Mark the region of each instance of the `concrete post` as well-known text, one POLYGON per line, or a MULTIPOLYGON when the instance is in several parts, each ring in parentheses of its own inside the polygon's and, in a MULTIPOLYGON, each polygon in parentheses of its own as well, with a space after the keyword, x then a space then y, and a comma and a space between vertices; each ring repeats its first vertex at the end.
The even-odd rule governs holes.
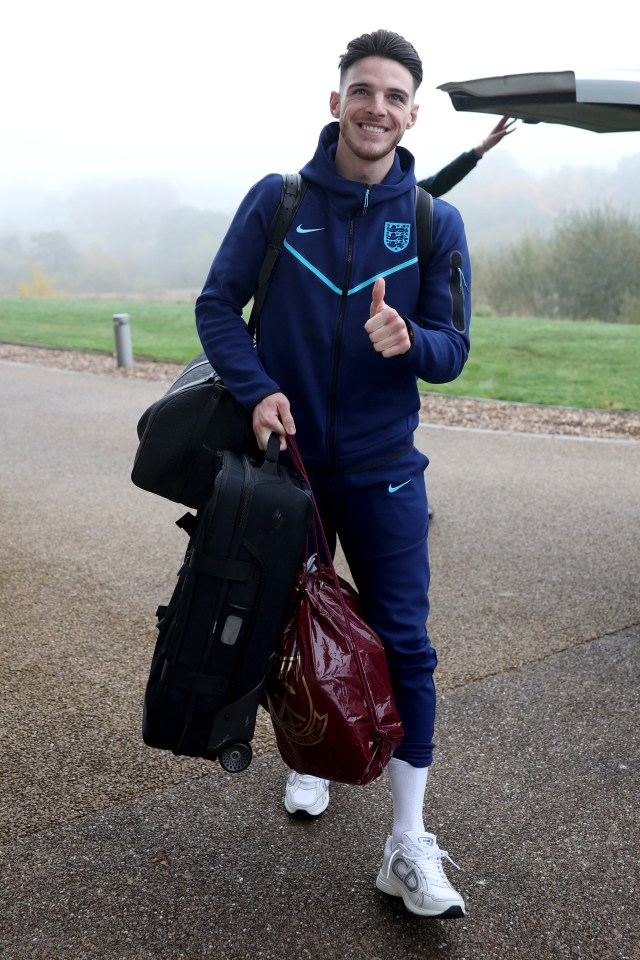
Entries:
POLYGON ((131 335, 131 331, 128 314, 114 314, 113 316, 116 350, 117 364, 120 367, 133 367, 133 356, 131 335))

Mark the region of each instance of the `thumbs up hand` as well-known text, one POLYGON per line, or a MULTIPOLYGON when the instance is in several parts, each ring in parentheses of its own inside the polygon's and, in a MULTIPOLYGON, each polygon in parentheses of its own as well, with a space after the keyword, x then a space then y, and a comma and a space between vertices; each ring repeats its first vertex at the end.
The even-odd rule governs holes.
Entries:
POLYGON ((368 334, 374 349, 386 358, 404 354, 411 348, 411 341, 407 324, 394 308, 387 306, 384 300, 385 294, 385 279, 380 277, 374 282, 369 320, 365 324, 364 329, 368 334))
POLYGON ((372 302, 370 312, 370 318, 382 310, 385 306, 384 301, 386 286, 384 278, 378 277, 374 283, 372 293, 372 302))

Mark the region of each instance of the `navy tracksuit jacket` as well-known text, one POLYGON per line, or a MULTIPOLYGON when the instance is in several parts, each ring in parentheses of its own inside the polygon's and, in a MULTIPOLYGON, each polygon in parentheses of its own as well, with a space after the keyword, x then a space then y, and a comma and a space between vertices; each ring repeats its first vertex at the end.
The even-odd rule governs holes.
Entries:
POLYGON ((451 382, 461 373, 469 351, 470 291, 471 274, 464 228, 458 211, 443 200, 435 200, 431 257, 421 277, 417 259, 413 156, 399 146, 392 167, 382 183, 370 185, 341 178, 334 165, 338 123, 323 128, 315 155, 301 171, 309 185, 292 222, 262 310, 257 350, 242 319, 242 310, 252 297, 265 249, 268 226, 280 200, 282 175, 270 174, 254 185, 242 202, 217 253, 196 307, 197 327, 205 352, 235 397, 250 411, 264 396, 282 391, 290 402, 299 447, 317 495, 328 540, 339 538, 369 621, 385 643, 395 697, 406 735, 395 755, 419 767, 431 763, 435 694, 433 679, 436 657, 425 627, 428 611, 427 504, 423 473, 428 461, 412 445, 419 418, 418 377, 431 383, 451 382), (378 276, 386 278, 385 302, 396 309, 410 325, 413 343, 406 355, 386 359, 375 351, 363 326, 369 317, 373 283, 378 276))

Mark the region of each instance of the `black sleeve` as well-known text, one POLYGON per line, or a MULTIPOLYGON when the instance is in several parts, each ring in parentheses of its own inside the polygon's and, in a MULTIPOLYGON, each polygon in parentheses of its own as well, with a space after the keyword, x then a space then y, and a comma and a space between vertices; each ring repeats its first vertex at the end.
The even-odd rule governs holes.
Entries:
POLYGON ((439 197, 449 191, 474 169, 479 159, 474 149, 462 154, 434 175, 423 180, 418 180, 418 185, 425 189, 435 197, 439 197))

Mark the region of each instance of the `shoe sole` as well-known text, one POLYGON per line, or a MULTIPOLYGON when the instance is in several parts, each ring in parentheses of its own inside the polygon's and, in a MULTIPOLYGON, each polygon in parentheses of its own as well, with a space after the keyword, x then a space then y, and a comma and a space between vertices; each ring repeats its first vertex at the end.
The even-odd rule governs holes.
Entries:
POLYGON ((309 808, 290 806, 285 796, 284 805, 286 810, 289 815, 302 817, 315 818, 322 815, 326 810, 329 804, 329 798, 327 794, 324 800, 320 802, 319 806, 316 804, 309 808))
POLYGON ((420 910, 415 905, 408 897, 405 892, 398 889, 387 881, 383 876, 379 875, 376 879, 376 887, 382 892, 390 896, 401 898, 407 910, 418 916, 441 919, 456 919, 465 917, 465 911, 464 906, 457 903, 452 904, 444 909, 426 910, 420 910))

